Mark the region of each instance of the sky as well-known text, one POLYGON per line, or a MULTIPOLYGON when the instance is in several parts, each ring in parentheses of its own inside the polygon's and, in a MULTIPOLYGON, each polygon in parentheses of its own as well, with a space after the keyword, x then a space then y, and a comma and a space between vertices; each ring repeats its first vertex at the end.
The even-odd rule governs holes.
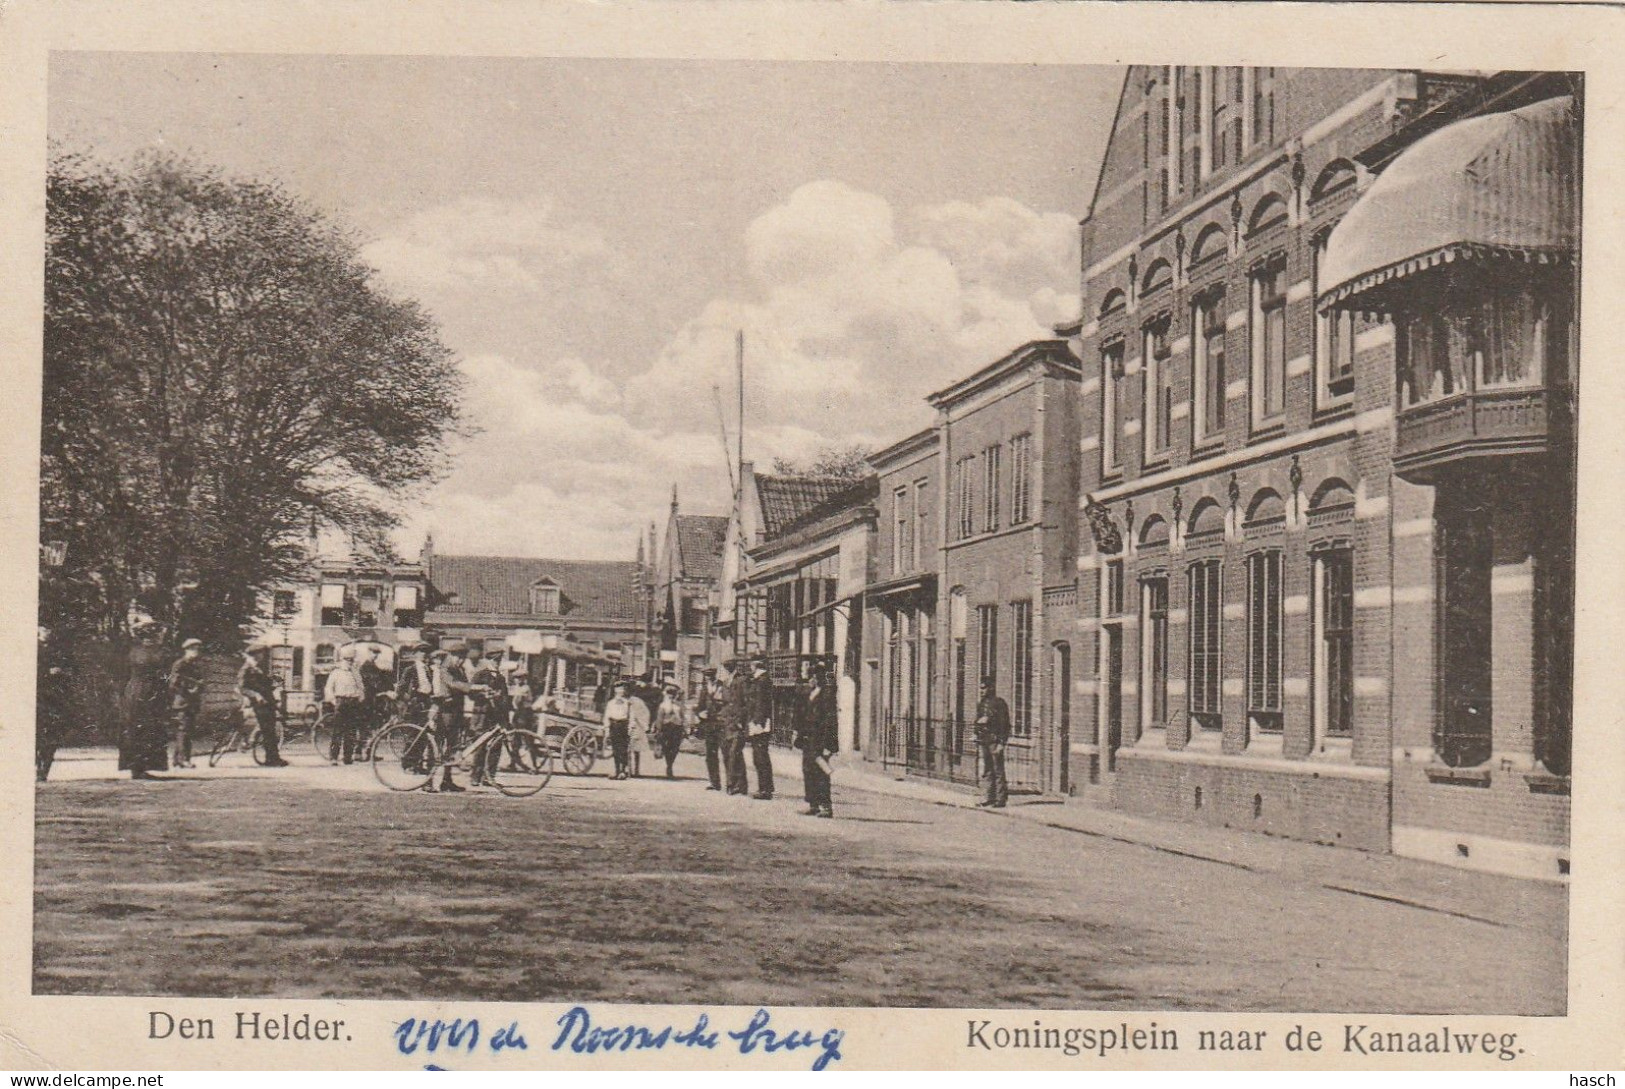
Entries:
POLYGON ((923 397, 1072 317, 1078 302, 1077 222, 1087 211, 1123 70, 1091 66, 56 53, 49 72, 49 128, 53 142, 116 162, 153 147, 183 152, 236 176, 275 179, 353 230, 384 289, 422 301, 468 377, 468 414, 479 433, 454 443, 451 472, 407 507, 398 546, 411 557, 431 531, 439 552, 629 560, 650 521, 663 528, 674 484, 685 512, 726 514, 731 495, 716 388, 734 441, 734 332, 744 330, 746 350, 745 456, 765 470, 774 457, 805 458, 830 445, 885 446, 930 422, 923 397))

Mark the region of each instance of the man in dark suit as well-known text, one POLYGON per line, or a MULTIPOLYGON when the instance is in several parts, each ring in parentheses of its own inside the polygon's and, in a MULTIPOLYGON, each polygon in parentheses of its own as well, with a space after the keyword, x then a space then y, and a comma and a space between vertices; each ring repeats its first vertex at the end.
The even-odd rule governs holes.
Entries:
POLYGON ((773 709, 772 705, 773 687, 765 658, 759 657, 752 662, 752 672, 746 683, 746 715, 747 731, 758 788, 752 797, 758 800, 772 800, 774 793, 774 781, 770 750, 773 709))
POLYGON ((1004 808, 1007 804, 1008 792, 1005 762, 1006 746, 1011 733, 1010 712, 1006 701, 994 693, 993 677, 984 677, 981 683, 980 695, 974 722, 974 734, 981 750, 983 772, 986 788, 984 799, 976 804, 980 807, 1004 808))
POLYGON ((744 751, 746 746, 748 685, 745 663, 737 661, 730 665, 730 676, 726 700, 722 710, 722 753, 726 777, 726 790, 729 795, 744 795, 750 793, 744 751))
POLYGON ((802 704, 798 719, 795 746, 801 750, 803 775, 808 808, 804 814, 825 818, 833 818, 831 787, 830 758, 838 747, 837 703, 834 683, 827 669, 820 665, 814 667, 810 686, 802 695, 802 704))
POLYGON ((721 760, 722 733, 725 695, 717 681, 715 668, 705 668, 696 706, 697 731, 705 746, 705 762, 710 783, 707 790, 722 791, 721 760))

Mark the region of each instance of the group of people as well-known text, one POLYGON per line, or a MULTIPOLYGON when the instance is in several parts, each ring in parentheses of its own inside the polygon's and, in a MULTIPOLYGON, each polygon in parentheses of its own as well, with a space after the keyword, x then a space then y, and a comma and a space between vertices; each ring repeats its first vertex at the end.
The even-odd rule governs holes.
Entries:
MULTIPOLYGON (((348 765, 363 755, 367 736, 393 716, 430 725, 442 752, 453 753, 468 730, 477 736, 496 724, 533 728, 535 715, 523 678, 512 687, 503 649, 454 639, 435 646, 421 641, 399 647, 394 675, 381 662, 378 648, 345 645, 321 692, 332 726, 329 760, 348 765)), ((770 801, 776 794, 770 747, 775 717, 774 685, 764 657, 730 663, 725 680, 709 667, 691 710, 676 683, 656 684, 653 677, 618 679, 596 698, 613 760, 612 779, 638 776, 645 753, 662 760, 669 779, 686 736, 702 740, 709 790, 770 801)), ((164 628, 152 621, 137 628, 123 693, 119 767, 136 779, 151 779, 153 771, 192 767, 192 748, 205 686, 200 639, 186 639, 177 658, 163 646, 164 628)), ((801 752, 807 815, 833 817, 830 759, 839 748, 835 682, 826 666, 810 662, 792 695, 779 706, 793 716, 793 745, 801 752)), ((287 766, 278 748, 276 685, 263 660, 265 648, 252 645, 245 650, 236 690, 258 725, 268 766, 287 766)), ((428 791, 460 792, 448 766, 425 787, 428 791)), ((487 761, 475 757, 472 783, 481 785, 487 761)), ((993 710, 991 732, 1009 719, 993 710)))
MULTIPOLYGON (((774 720, 774 687, 765 658, 757 657, 748 663, 736 663, 726 683, 719 680, 716 669, 706 669, 695 712, 699 736, 704 740, 709 789, 769 801, 776 795, 770 749, 774 720), (756 778, 756 791, 750 790, 745 752, 749 748, 756 778)), ((801 753, 807 815, 833 818, 830 759, 838 749, 838 730, 834 679, 824 665, 810 662, 785 707, 793 718, 793 744, 801 753)))
POLYGON ((165 628, 155 621, 145 621, 135 628, 136 643, 129 652, 128 670, 120 699, 119 770, 128 770, 134 780, 152 779, 154 771, 193 767, 193 743, 205 686, 201 640, 189 638, 182 643, 179 658, 164 646, 165 628))

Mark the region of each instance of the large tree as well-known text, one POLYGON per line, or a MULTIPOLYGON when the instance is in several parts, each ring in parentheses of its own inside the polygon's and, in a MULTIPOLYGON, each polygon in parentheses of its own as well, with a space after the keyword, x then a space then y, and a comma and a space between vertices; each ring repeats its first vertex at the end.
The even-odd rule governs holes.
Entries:
POLYGON ((386 556, 402 500, 444 470, 447 436, 459 426, 463 378, 431 319, 414 303, 382 291, 346 230, 272 182, 233 179, 173 156, 150 156, 120 168, 57 152, 52 159, 48 183, 41 504, 46 534, 67 543, 67 563, 46 593, 41 619, 47 624, 117 629, 132 600, 190 634, 230 643, 254 616, 259 595, 275 582, 300 574, 315 526, 347 533, 363 552, 386 556))
POLYGON ((801 460, 778 457, 774 459, 773 470, 776 474, 795 476, 811 476, 858 480, 873 472, 866 460, 871 452, 868 447, 860 445, 830 445, 822 448, 811 457, 801 460))

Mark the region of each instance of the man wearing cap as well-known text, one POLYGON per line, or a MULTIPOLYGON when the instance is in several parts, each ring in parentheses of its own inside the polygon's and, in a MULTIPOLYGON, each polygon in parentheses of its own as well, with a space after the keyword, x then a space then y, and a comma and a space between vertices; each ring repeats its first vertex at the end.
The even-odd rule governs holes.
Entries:
POLYGON ((356 649, 352 644, 340 648, 338 664, 328 676, 323 698, 333 709, 333 728, 329 757, 331 763, 353 764, 356 753, 359 732, 362 725, 360 718, 365 697, 365 684, 355 662, 356 649))
MULTIPOLYGON (((494 648, 485 653, 483 662, 475 657, 470 664, 473 707, 472 711, 471 734, 476 737, 493 725, 508 723, 510 710, 505 677, 501 670, 502 650, 494 648)), ((488 755, 486 745, 473 755, 472 781, 474 785, 488 785, 488 761, 492 755, 497 759, 501 758, 500 752, 488 755)))
POLYGON ((746 685, 747 732, 757 779, 757 791, 751 796, 758 800, 772 800, 774 793, 774 778, 769 746, 771 739, 773 685, 767 671, 766 659, 758 656, 753 662, 751 675, 746 685))
POLYGON ((385 697, 391 690, 389 675, 377 661, 382 651, 378 646, 362 647, 358 660, 358 672, 363 684, 363 698, 359 720, 358 734, 362 737, 370 737, 383 723, 387 715, 387 701, 385 697))
POLYGON ((698 724, 698 732, 705 745, 705 762, 710 783, 707 790, 718 791, 722 790, 721 763, 720 755, 721 751, 725 695, 717 680, 717 671, 713 666, 703 670, 703 678, 698 697, 695 716, 698 724))
POLYGON ((167 687, 173 736, 171 766, 178 768, 192 768, 192 738, 200 711, 205 681, 201 664, 202 641, 196 638, 188 638, 182 643, 182 656, 171 665, 167 687))
POLYGON ((289 763, 280 756, 277 724, 275 687, 271 677, 260 665, 260 655, 265 652, 262 646, 253 643, 244 649, 243 663, 238 676, 237 691, 255 718, 265 754, 265 767, 286 767, 289 763))
POLYGON ((1006 774, 1006 746, 1011 733, 1011 719, 1007 702, 995 692, 993 676, 982 678, 980 695, 973 727, 975 738, 980 748, 986 786, 983 800, 977 803, 978 807, 1004 808, 1007 804, 1008 790, 1006 774))
POLYGON ((430 706, 432 694, 432 685, 427 652, 429 648, 428 643, 416 642, 403 647, 397 659, 397 678, 395 688, 395 699, 399 715, 407 721, 415 723, 422 722, 430 706))

